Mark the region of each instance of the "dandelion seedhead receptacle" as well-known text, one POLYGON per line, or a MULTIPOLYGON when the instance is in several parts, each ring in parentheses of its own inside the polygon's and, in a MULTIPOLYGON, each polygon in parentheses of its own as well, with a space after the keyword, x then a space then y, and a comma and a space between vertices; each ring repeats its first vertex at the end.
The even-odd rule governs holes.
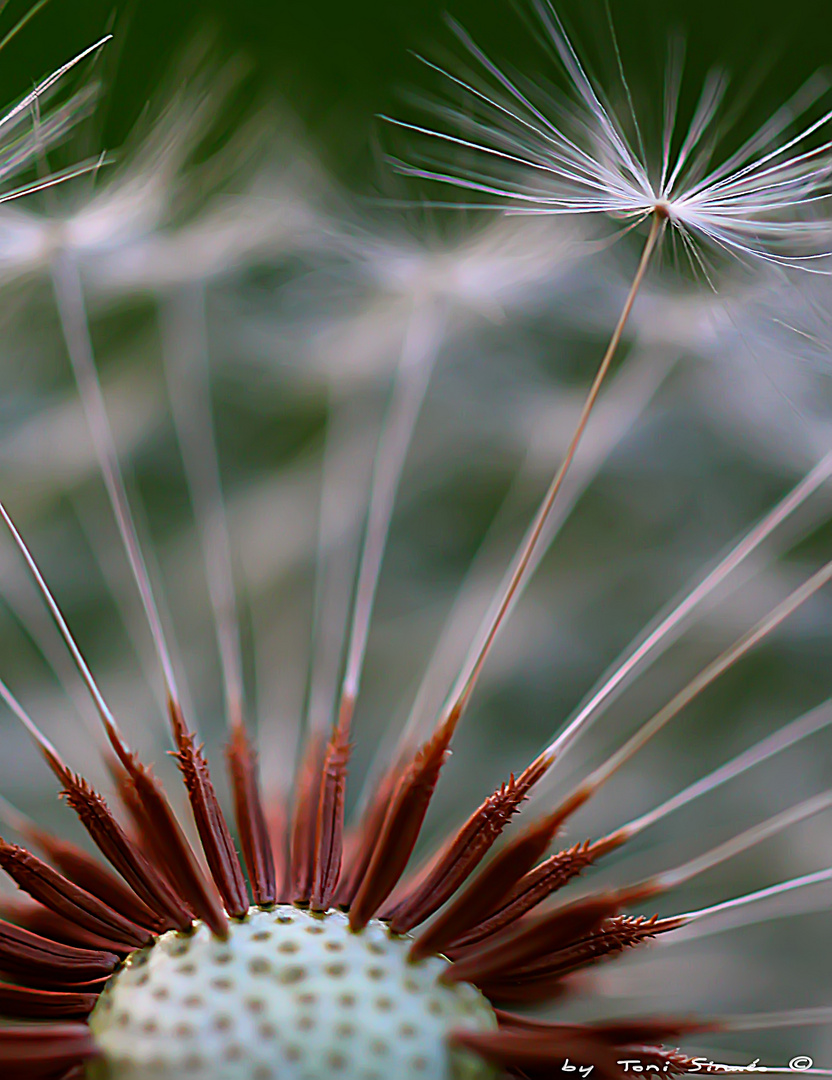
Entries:
POLYGON ((314 914, 288 904, 253 910, 242 920, 232 924, 228 941, 219 943, 204 926, 186 934, 169 931, 147 948, 132 954, 102 995, 88 1022, 102 1056, 90 1072, 114 1080, 174 1080, 184 1074, 203 1080, 262 1080, 266 1078, 343 1076, 344 1080, 362 1080, 370 1075, 396 1075, 406 1080, 491 1080, 494 1071, 475 1054, 448 1041, 451 1031, 482 1033, 497 1030, 496 1017, 488 1001, 470 984, 445 985, 440 977, 450 964, 436 956, 418 965, 407 961, 408 939, 391 935, 383 924, 374 921, 358 936, 349 932, 347 918, 340 913, 314 914))

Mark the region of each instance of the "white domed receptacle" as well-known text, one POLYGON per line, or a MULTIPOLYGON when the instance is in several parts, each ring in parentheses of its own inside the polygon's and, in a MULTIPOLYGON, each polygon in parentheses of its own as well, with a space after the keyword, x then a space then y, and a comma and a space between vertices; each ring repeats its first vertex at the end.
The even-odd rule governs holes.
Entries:
POLYGON ((285 904, 269 909, 252 909, 244 921, 231 921, 228 941, 216 940, 202 924, 191 934, 169 931, 150 946, 133 954, 103 993, 89 1021, 102 1057, 88 1069, 91 1077, 112 1080, 385 1080, 491 1080, 493 1069, 468 1052, 450 1046, 447 1037, 453 1029, 494 1030, 495 1014, 486 999, 471 985, 438 982, 449 962, 438 956, 412 964, 406 957, 412 938, 393 935, 376 920, 356 935, 349 930, 347 916, 333 910, 322 916, 285 904))

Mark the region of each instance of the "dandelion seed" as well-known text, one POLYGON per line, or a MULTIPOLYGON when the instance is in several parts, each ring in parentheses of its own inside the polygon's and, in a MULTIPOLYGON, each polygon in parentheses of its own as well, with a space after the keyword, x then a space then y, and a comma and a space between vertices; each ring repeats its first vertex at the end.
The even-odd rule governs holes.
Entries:
MULTIPOLYGON (((668 222, 692 230, 694 215, 687 209, 700 189, 713 192, 729 176, 735 183, 748 175, 769 177, 768 165, 827 121, 827 116, 775 150, 761 151, 754 139, 735 159, 710 171, 707 185, 701 182, 680 197, 675 186, 696 170, 689 160, 712 121, 720 96, 713 87, 707 88, 674 164, 670 160, 672 125, 665 129, 665 153, 658 187, 649 183, 647 168, 629 146, 620 124, 605 107, 584 71, 553 10, 539 3, 536 9, 553 40, 584 112, 573 125, 591 133, 594 145, 589 151, 556 129, 469 41, 469 46, 497 80, 532 117, 531 126, 546 146, 553 142, 548 169, 562 188, 551 204, 552 213, 612 213, 651 221, 640 260, 609 343, 594 377, 566 452, 517 556, 494 613, 444 707, 434 735, 398 779, 376 841, 373 860, 350 908, 354 928, 387 898, 402 868, 393 860, 407 860, 455 730, 473 692, 483 666, 509 611, 527 582, 543 536, 613 360, 653 254, 668 222), (597 198, 603 180, 619 200, 617 207, 609 197, 597 198), (595 201, 586 197, 588 187, 596 191, 595 201)), ((790 180, 790 194, 779 206, 809 205, 810 194, 828 182, 829 164, 812 162, 811 180, 805 177, 800 155, 785 168, 790 180)), ((424 178, 456 182, 449 175, 402 167, 404 171, 424 178)), ((508 789, 501 796, 507 807, 527 795, 521 781, 520 794, 508 789)), ((490 111, 508 114, 517 123, 517 114, 486 98, 490 111)), ((765 217, 770 205, 758 202, 749 220, 765 217)), ((707 234, 714 243, 720 235, 711 213, 707 234)), ((555 747, 549 757, 543 756, 537 761, 544 773, 554 761, 555 747)), ((772 250, 749 248, 745 251, 778 261, 772 250)), ((461 140, 421 128, 415 130, 457 143, 461 140)), ((489 153, 488 146, 463 141, 467 148, 489 153)), ((466 83, 464 87, 478 101, 484 96, 466 83)), ((443 862, 433 871, 432 880, 447 869, 443 862)), ((481 190, 482 184, 462 179, 458 182, 481 190)), ((762 150, 768 147, 776 135, 769 131, 762 150)), ((704 216, 700 211, 698 229, 704 233, 704 216)), ((744 226, 739 225, 734 236, 742 235, 744 226)), ((724 234, 718 246, 727 247, 724 234)))
MULTIPOLYGON (((500 90, 495 95, 446 71, 439 72, 464 94, 473 114, 447 107, 440 110, 445 119, 472 131, 471 140, 394 120, 390 121, 404 128, 520 170, 519 178, 500 189, 464 172, 453 174, 396 164, 403 173, 504 197, 511 211, 573 215, 602 214, 631 220, 631 228, 648 219, 650 223, 639 263, 608 345, 592 382, 570 443, 517 559, 500 605, 446 706, 445 721, 453 728, 464 708, 501 624, 529 576, 543 534, 622 337, 651 259, 668 223, 681 235, 689 253, 704 267, 691 239, 702 239, 734 256, 807 268, 827 254, 826 249, 801 254, 806 243, 830 238, 827 222, 804 220, 810 208, 829 194, 831 144, 802 150, 810 136, 828 124, 832 111, 825 114, 796 135, 786 136, 794 108, 788 106, 723 163, 711 164, 711 135, 725 89, 716 76, 706 84, 689 128, 675 154, 673 149, 680 66, 669 76, 659 175, 654 176, 645 157, 637 121, 638 149, 630 145, 625 128, 586 73, 553 8, 543 0, 536 0, 535 11, 570 83, 571 98, 567 106, 536 103, 533 93, 505 76, 457 25, 454 30, 500 90), (543 174, 550 189, 529 186, 528 172, 543 174)), ((796 99, 804 112, 820 93, 814 85, 796 99)))
POLYGON ((532 0, 548 53, 569 84, 566 98, 549 97, 527 80, 510 78, 452 21, 451 27, 486 76, 473 82, 427 62, 452 88, 461 92, 470 111, 448 105, 439 107, 439 115, 462 136, 385 117, 390 123, 478 157, 478 170, 441 171, 396 162, 403 173, 504 199, 498 205, 515 213, 570 215, 609 215, 634 225, 653 216, 674 227, 691 259, 702 267, 696 241, 750 262, 810 269, 829 254, 829 226, 823 211, 832 179, 832 142, 812 143, 812 135, 822 139, 832 117, 831 109, 800 127, 799 122, 827 95, 824 79, 815 76, 736 150, 720 162, 714 152, 724 134, 718 127, 729 82, 717 71, 706 79, 688 129, 679 137, 675 131, 682 74, 682 57, 673 50, 667 71, 660 148, 654 159, 647 157, 635 111, 623 118, 607 103, 605 91, 589 77, 550 0, 532 0))
MULTIPOLYGON (((470 111, 444 105, 439 114, 463 136, 386 117, 386 121, 411 132, 476 156, 481 162, 476 171, 447 172, 395 162, 401 173, 501 198, 509 212, 548 215, 603 215, 628 221, 628 231, 648 219, 651 224, 620 316, 589 391, 584 410, 540 518, 541 528, 551 510, 620 341, 653 253, 667 225, 672 226, 695 270, 712 280, 700 248, 704 245, 754 266, 779 266, 824 273, 823 261, 830 255, 830 225, 821 210, 832 191, 832 141, 811 146, 811 137, 828 127, 832 109, 791 135, 794 125, 826 92, 822 80, 814 79, 725 161, 713 161, 715 130, 727 81, 717 73, 707 79, 689 127, 676 149, 675 127, 682 69, 678 56, 668 70, 660 158, 648 161, 635 112, 630 118, 637 140, 633 146, 624 122, 606 102, 603 90, 591 81, 549 0, 533 0, 533 7, 554 58, 569 81, 567 101, 548 100, 533 86, 507 77, 455 22, 451 27, 491 81, 471 82, 428 62, 454 88, 462 92, 470 111)), ((533 530, 529 542, 530 556, 537 540, 533 530)))

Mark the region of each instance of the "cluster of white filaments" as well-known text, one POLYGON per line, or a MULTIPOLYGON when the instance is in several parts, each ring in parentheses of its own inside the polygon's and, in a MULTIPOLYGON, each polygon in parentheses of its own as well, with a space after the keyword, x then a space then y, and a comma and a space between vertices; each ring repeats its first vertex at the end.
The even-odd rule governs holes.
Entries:
POLYGON ((737 258, 814 269, 830 254, 830 228, 820 211, 831 193, 832 142, 819 136, 832 117, 830 109, 793 130, 827 96, 826 79, 815 76, 733 152, 714 166, 714 150, 723 140, 719 125, 728 80, 723 72, 713 71, 705 82, 688 127, 680 136, 676 129, 683 69, 681 49, 671 52, 665 84, 661 150, 649 159, 629 88, 619 63, 628 109, 626 123, 608 102, 602 89, 589 76, 549 0, 534 0, 534 7, 553 55, 568 83, 567 95, 507 76, 456 23, 451 26, 487 76, 462 77, 425 60, 465 98, 462 106, 443 104, 435 109, 451 130, 433 129, 392 119, 396 125, 447 144, 484 162, 484 167, 439 163, 429 155, 422 164, 396 162, 400 172, 498 198, 514 212, 550 215, 610 215, 636 224, 653 213, 675 226, 692 261, 701 266, 701 255, 692 242, 696 238, 737 258))

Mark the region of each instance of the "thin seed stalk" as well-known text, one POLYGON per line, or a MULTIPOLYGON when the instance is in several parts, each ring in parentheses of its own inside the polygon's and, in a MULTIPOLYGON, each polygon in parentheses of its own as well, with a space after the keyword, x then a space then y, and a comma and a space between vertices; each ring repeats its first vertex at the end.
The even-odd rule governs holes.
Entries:
MULTIPOLYGON (((653 215, 650 228, 634 277, 615 327, 582 408, 579 420, 566 452, 521 549, 510 581, 488 633, 468 674, 460 676, 461 688, 453 691, 432 737, 424 744, 400 779, 369 861, 367 871, 356 893, 350 914, 350 925, 355 930, 364 925, 387 899, 403 874, 414 847, 440 772, 448 754, 451 738, 468 702, 491 646, 522 582, 538 541, 572 461, 614 356, 666 219, 658 209, 653 215)), ((539 759, 542 777, 555 758, 545 753, 539 759)))
POLYGON ((582 438, 601 389, 619 345, 626 325, 666 220, 666 215, 657 209, 652 215, 650 229, 634 276, 619 317, 585 400, 577 424, 562 461, 553 479, 522 548, 512 576, 491 626, 473 664, 460 689, 453 694, 451 705, 446 708, 446 719, 454 711, 459 716, 466 706, 497 633, 522 583, 536 547, 582 438))

